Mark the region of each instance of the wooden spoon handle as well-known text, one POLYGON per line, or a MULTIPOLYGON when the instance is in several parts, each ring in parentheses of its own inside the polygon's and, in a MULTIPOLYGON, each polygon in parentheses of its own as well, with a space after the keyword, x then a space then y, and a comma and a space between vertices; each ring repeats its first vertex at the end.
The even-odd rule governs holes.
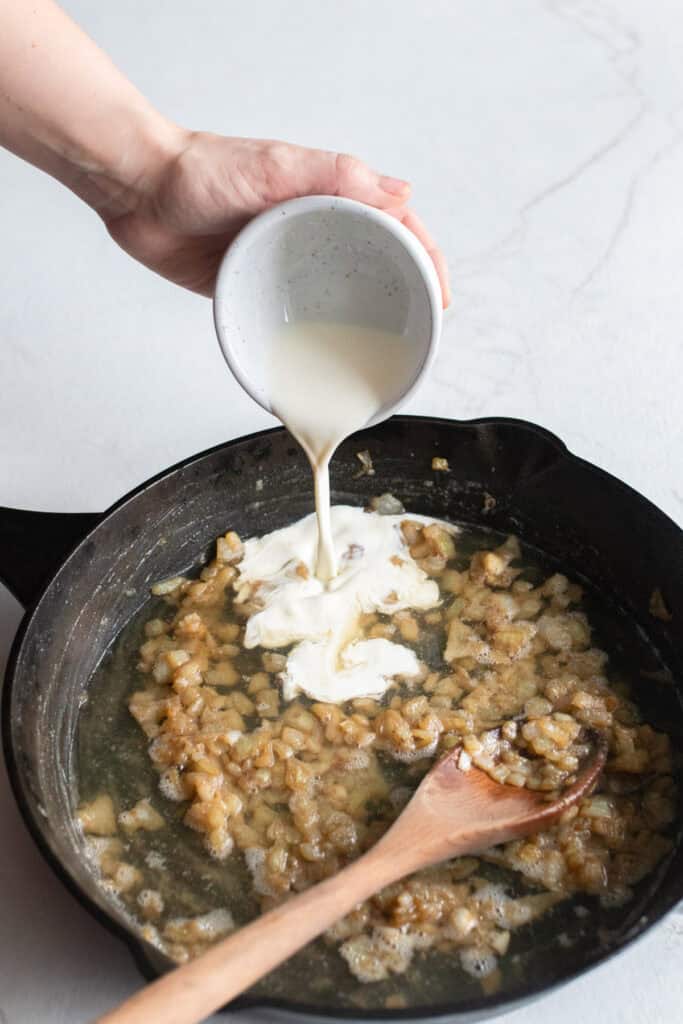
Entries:
POLYGON ((161 977, 115 1009, 98 1018, 96 1024, 146 1024, 163 1020, 165 1024, 196 1024, 239 994, 326 929, 364 899, 398 877, 397 873, 406 871, 390 857, 382 855, 381 843, 338 874, 296 896, 215 945, 199 957, 161 977))

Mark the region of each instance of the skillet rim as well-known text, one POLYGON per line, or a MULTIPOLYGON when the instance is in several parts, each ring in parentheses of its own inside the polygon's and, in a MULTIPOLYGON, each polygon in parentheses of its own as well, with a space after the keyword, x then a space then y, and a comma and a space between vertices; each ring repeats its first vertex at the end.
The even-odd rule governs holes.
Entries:
MULTIPOLYGON (((159 976, 151 967, 145 950, 157 950, 111 917, 70 874, 67 868, 53 852, 43 834, 40 820, 32 812, 14 749, 11 720, 12 699, 17 675, 17 666, 24 639, 30 629, 39 606, 57 576, 65 567, 72 556, 100 525, 130 501, 158 482, 220 451, 228 451, 234 446, 265 439, 286 430, 279 425, 234 438, 182 459, 133 488, 106 509, 80 539, 72 545, 26 608, 11 647, 5 670, 0 710, 3 753, 12 792, 24 824, 43 858, 59 880, 93 918, 127 946, 138 969, 147 981, 159 976)), ((672 889, 664 898, 664 905, 637 922, 618 944, 592 956, 576 968, 569 967, 549 982, 537 981, 514 986, 499 995, 471 998, 452 1008, 447 1002, 421 1008, 359 1010, 302 1004, 283 998, 243 995, 228 1004, 231 1011, 270 1008, 284 1015, 331 1020, 385 1021, 394 1020, 447 1021, 484 1019, 501 1010, 510 1011, 539 998, 585 974, 616 956, 640 939, 675 908, 683 896, 683 876, 676 891, 672 889)), ((385 422, 413 423, 449 429, 455 428, 508 427, 541 438, 553 447, 559 456, 642 505, 648 514, 665 522, 683 537, 683 528, 645 496, 615 476, 572 452, 558 436, 546 428, 520 418, 491 416, 465 420, 429 416, 400 414, 385 422)), ((661 873, 669 859, 658 868, 661 873)), ((366 427, 370 431, 383 424, 366 427)))

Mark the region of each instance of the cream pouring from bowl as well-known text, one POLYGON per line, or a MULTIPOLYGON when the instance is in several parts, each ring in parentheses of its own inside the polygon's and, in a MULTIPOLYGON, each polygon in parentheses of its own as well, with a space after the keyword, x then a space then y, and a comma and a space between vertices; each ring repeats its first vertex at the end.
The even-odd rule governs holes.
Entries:
POLYGON ((319 535, 316 575, 327 581, 337 573, 329 517, 329 461, 338 444, 357 429, 386 419, 413 393, 434 357, 441 327, 441 291, 431 260, 419 241, 397 221, 381 211, 348 199, 314 196, 282 203, 251 221, 228 248, 218 274, 214 302, 214 317, 219 341, 228 365, 246 391, 264 408, 280 418, 306 451, 314 476, 319 535))

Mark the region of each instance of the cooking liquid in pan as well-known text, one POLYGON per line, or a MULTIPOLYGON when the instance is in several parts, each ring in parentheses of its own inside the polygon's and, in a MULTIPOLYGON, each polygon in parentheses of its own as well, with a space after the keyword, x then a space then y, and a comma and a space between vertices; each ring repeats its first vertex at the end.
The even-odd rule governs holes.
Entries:
MULTIPOLYGON (((135 668, 145 619, 166 614, 159 603, 146 607, 125 632, 96 674, 79 725, 80 796, 87 801, 107 797, 115 814, 151 797, 161 824, 136 824, 135 811, 123 813, 135 824, 112 839, 90 839, 106 878, 133 917, 149 920, 141 933, 154 942, 153 933, 172 943, 201 943, 224 928, 247 921, 259 911, 252 883, 259 873, 251 849, 222 861, 208 856, 196 832, 187 827, 187 802, 169 797, 150 764, 146 740, 126 707, 140 684, 135 668), (107 868, 105 861, 112 841, 114 862, 107 868)), ((419 372, 419 358, 406 338, 378 330, 325 323, 287 324, 274 343, 270 368, 273 409, 307 453, 314 475, 318 529, 317 542, 305 520, 281 532, 292 547, 289 568, 304 567, 300 576, 328 598, 355 573, 347 555, 355 547, 372 549, 373 520, 354 509, 330 509, 329 460, 341 441, 394 404, 419 372), (353 524, 352 542, 342 545, 340 528, 353 524), (339 538, 340 566, 334 548, 333 524, 339 538)), ((501 947, 499 968, 489 948, 467 947, 459 955, 438 945, 418 951, 407 966, 376 979, 353 977, 329 937, 313 943, 257 985, 256 991, 305 1003, 340 1006, 350 1010, 396 1009, 476 996, 482 984, 487 995, 502 991, 541 968, 551 974, 562 959, 572 960, 604 927, 617 926, 630 914, 637 915, 641 888, 634 885, 622 911, 623 889, 600 897, 586 892, 551 911, 547 924, 536 912, 514 936, 510 956, 501 947)), ((500 856, 477 862, 477 889, 503 908, 516 898, 557 901, 532 879, 525 879, 500 856)), ((376 784, 388 794, 411 791, 430 762, 405 763, 378 752, 376 784)), ((280 645, 255 635, 233 659, 237 679, 252 681, 261 670, 261 647, 282 649, 305 638, 297 633, 280 645)), ((403 651, 442 671, 443 627, 424 620, 419 642, 403 651)), ((389 799, 374 796, 363 805, 367 828, 385 829, 400 808, 389 799)), ((458 535, 455 566, 464 568, 473 549, 493 547, 495 536, 468 531, 458 535)), ((615 652, 619 633, 635 641, 632 628, 598 608, 594 617, 601 626, 607 620, 608 650, 615 652)), ((253 554, 257 580, 268 578, 261 564, 275 533, 245 548, 245 570, 253 554)), ((346 697, 315 693, 291 680, 291 693, 282 687, 286 705, 299 688, 305 715, 311 698, 343 703, 346 697)), ((537 551, 521 570, 531 586, 543 576, 537 551)), ((439 879, 426 877, 424 912, 429 920, 430 900, 440 899, 439 879)), ((290 585, 287 564, 277 565, 272 589, 275 593, 290 585)), ((651 842, 660 844, 649 870, 670 846, 669 840, 652 832, 651 842)), ((410 702, 410 673, 404 673, 407 682, 393 692, 410 702)), ((422 601, 408 600, 404 608, 433 608, 429 594, 422 601)), ((241 698, 249 705, 260 699, 246 682, 241 698)), ((282 826, 288 811, 277 802, 270 810, 282 826)), ((628 668, 615 685, 624 687, 636 661, 626 658, 628 668)), ((665 779, 667 789, 654 793, 655 801, 670 800, 671 783, 665 779)), ((233 678, 216 684, 239 697, 233 678)), ((245 728, 259 727, 245 709, 245 728)), ((289 620, 294 603, 274 623, 289 620)), ((603 812, 599 796, 591 810, 603 812)))
POLYGON ((330 322, 299 321, 286 324, 276 337, 271 350, 270 383, 273 411, 302 446, 313 470, 318 528, 318 544, 315 575, 325 583, 338 574, 330 517, 329 461, 343 439, 370 422, 385 408, 393 406, 417 376, 421 359, 420 350, 402 335, 378 329, 330 322))
MULTIPOLYGON (((161 920, 153 919, 163 935, 169 924, 186 928, 197 914, 207 927, 220 927, 220 908, 228 908, 238 926, 258 914, 258 897, 245 858, 237 851, 223 862, 207 854, 200 834, 184 822, 189 804, 169 799, 159 787, 159 776, 148 756, 148 740, 128 709, 132 694, 144 684, 137 668, 140 645, 146 640, 145 621, 174 614, 164 599, 156 597, 145 604, 105 657, 88 688, 88 699, 78 721, 78 771, 80 799, 87 802, 105 793, 112 799, 116 814, 149 797, 166 824, 157 831, 140 828, 129 833, 119 832, 115 842, 124 844, 119 856, 140 874, 138 884, 126 890, 127 879, 117 880, 125 889, 117 896, 141 930, 146 906, 142 896, 152 889, 161 893, 165 906, 161 920)), ((639 918, 648 891, 656 881, 656 873, 638 884, 631 900, 623 904, 581 892, 514 932, 511 947, 493 974, 488 974, 485 957, 463 969, 456 951, 434 948, 416 954, 406 972, 366 985, 353 978, 338 951, 338 944, 320 938, 258 984, 254 992, 307 1004, 341 1007, 351 1010, 421 1006, 478 997, 483 983, 486 992, 502 992, 541 972, 551 977, 569 963, 580 962, 588 950, 599 947, 639 918)), ((654 684, 637 673, 643 665, 652 668, 654 653, 632 623, 588 588, 584 609, 596 629, 595 642, 610 652, 611 678, 617 686, 632 689, 634 698, 654 684)), ((477 869, 478 878, 514 898, 542 896, 543 889, 507 866, 481 859, 477 869)), ((407 764, 382 754, 378 762, 387 789, 396 793, 414 789, 430 759, 407 764)), ((501 535, 468 527, 458 534, 455 568, 465 569, 474 550, 493 548, 504 540, 501 535)), ((528 548, 522 553, 523 578, 537 585, 559 566, 547 563, 540 552, 528 548)), ((438 626, 423 629, 414 650, 427 663, 438 664, 443 641, 438 626)), ((261 651, 243 649, 234 664, 245 681, 262 669, 261 651)), ((398 811, 388 800, 375 800, 369 821, 384 828, 398 811)), ((95 859, 109 839, 91 839, 95 859)), ((666 728, 666 721, 653 721, 655 728, 666 728)), ((224 614, 228 620, 232 614, 228 601, 224 614)), ((309 708, 307 697, 298 697, 309 708)))

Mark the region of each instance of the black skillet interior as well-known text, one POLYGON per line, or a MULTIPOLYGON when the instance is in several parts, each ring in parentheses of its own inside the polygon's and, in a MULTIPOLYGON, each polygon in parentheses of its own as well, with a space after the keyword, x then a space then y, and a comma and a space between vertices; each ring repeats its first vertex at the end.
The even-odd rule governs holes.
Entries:
MULTIPOLYGON (((3 714, 4 744, 14 790, 31 832, 55 869, 80 900, 127 941, 144 974, 151 976, 168 966, 158 953, 132 934, 123 914, 111 906, 86 866, 72 815, 74 801, 73 740, 79 705, 92 671, 121 628, 145 601, 151 582, 198 564, 217 535, 230 527, 245 535, 272 530, 310 511, 313 502, 309 470, 301 451, 280 428, 231 442, 167 471, 123 499, 100 520, 75 517, 47 520, 0 516, 0 544, 11 532, 13 548, 0 552, 0 573, 25 601, 58 549, 72 546, 79 532, 97 523, 53 577, 23 622, 7 670, 3 714)), ((407 509, 516 534, 551 557, 566 573, 586 577, 618 610, 620 656, 643 671, 637 698, 649 720, 667 729, 680 752, 683 733, 683 634, 675 628, 683 613, 683 533, 672 521, 629 487, 568 453, 563 444, 545 430, 520 421, 497 419, 464 423, 426 418, 398 417, 347 440, 333 462, 333 501, 363 505, 371 495, 390 491, 403 501, 407 509), (647 610, 653 589, 659 588, 674 616, 670 624, 652 617, 647 610), (356 451, 370 450, 376 475, 360 476, 356 451), (449 459, 450 473, 433 472, 430 463, 435 454, 449 459)), ((440 994, 437 1005, 406 1011, 355 1012, 330 1006, 317 1009, 321 1016, 481 1018, 518 1004, 606 958, 640 933, 683 897, 683 848, 679 842, 673 855, 642 887, 634 901, 606 915, 603 926, 569 949, 537 939, 518 977, 493 999, 461 997, 457 990, 440 994)), ((554 933, 577 927, 570 915, 553 917, 554 933)), ((275 1001, 269 1005, 296 1012, 316 1013, 315 1007, 275 1001)), ((241 1005, 263 1005, 268 1000, 245 997, 241 1005)))

